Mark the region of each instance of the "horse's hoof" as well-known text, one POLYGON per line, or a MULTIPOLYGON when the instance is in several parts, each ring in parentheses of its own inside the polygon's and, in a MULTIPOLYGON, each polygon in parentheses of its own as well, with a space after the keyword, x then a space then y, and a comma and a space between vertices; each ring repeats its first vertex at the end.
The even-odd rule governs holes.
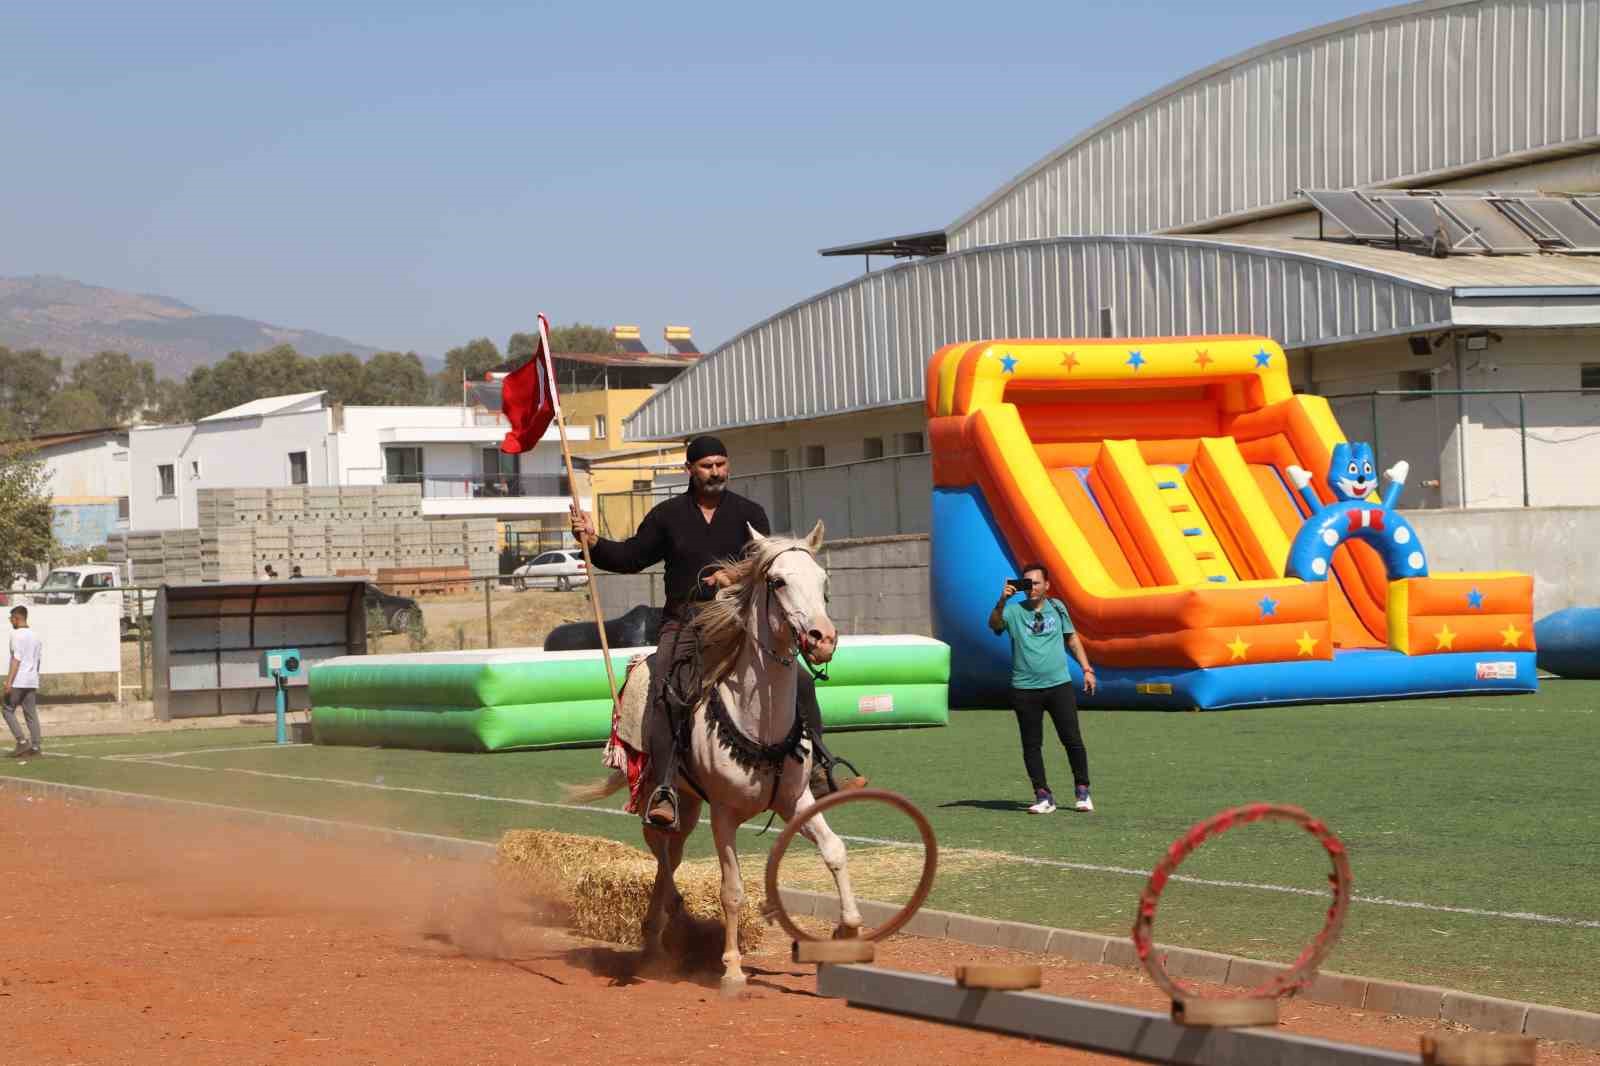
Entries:
POLYGON ((832 934, 832 939, 836 940, 855 939, 859 938, 861 930, 859 926, 850 926, 840 925, 835 927, 832 934))
POLYGON ((731 979, 725 976, 720 983, 720 993, 722 998, 727 999, 739 998, 747 991, 748 987, 746 978, 741 976, 736 979, 731 979))

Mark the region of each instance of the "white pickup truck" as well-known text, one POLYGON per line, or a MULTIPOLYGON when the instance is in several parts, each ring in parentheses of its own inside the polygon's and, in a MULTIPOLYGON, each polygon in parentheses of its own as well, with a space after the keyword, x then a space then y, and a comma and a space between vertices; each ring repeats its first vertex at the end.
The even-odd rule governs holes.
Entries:
POLYGON ((26 599, 39 604, 85 603, 99 595, 116 594, 122 597, 122 630, 125 637, 134 631, 141 618, 148 620, 153 614, 156 597, 154 590, 144 589, 122 592, 126 584, 121 568, 112 565, 91 564, 53 568, 38 588, 24 593, 13 593, 13 600, 26 599))

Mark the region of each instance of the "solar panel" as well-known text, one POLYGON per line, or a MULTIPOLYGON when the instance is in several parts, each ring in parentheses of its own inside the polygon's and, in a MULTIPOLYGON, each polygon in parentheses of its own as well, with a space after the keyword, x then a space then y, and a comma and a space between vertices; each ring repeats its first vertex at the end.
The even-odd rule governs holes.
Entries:
POLYGON ((1393 240, 1393 224, 1353 191, 1346 190, 1301 191, 1320 211, 1348 232, 1351 237, 1360 240, 1393 240))
POLYGON ((1551 197, 1518 197, 1517 202, 1533 213, 1568 244, 1573 251, 1586 252, 1600 252, 1600 223, 1591 217, 1570 199, 1551 197))
POLYGON ((1414 230, 1414 237, 1429 243, 1442 225, 1450 250, 1455 251, 1479 251, 1487 244, 1480 244, 1462 224, 1445 212, 1438 209, 1438 198, 1429 196, 1388 195, 1372 194, 1374 201, 1390 209, 1414 230))
POLYGON ((1496 207, 1493 202, 1479 197, 1457 196, 1441 196, 1440 203, 1447 211, 1466 226, 1490 252, 1501 254, 1528 253, 1536 252, 1540 246, 1527 232, 1496 207))

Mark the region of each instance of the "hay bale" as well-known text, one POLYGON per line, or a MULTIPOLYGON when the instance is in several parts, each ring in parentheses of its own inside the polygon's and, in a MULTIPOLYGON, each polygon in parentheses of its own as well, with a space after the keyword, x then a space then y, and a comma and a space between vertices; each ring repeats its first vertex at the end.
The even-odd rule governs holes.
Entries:
MULTIPOLYGON (((635 946, 642 945, 642 926, 656 875, 656 863, 649 858, 642 862, 634 860, 596 863, 579 876, 573 893, 572 912, 574 927, 579 934, 612 943, 635 946)), ((691 919, 721 927, 722 915, 720 868, 712 862, 684 862, 677 871, 676 884, 684 902, 683 911, 691 919)), ((760 882, 744 877, 745 898, 739 914, 738 933, 741 952, 759 949, 767 926, 761 912, 765 896, 760 882)))
MULTIPOLYGON (((504 832, 497 847, 496 871, 502 882, 570 907, 574 929, 582 935, 611 943, 636 946, 642 944, 641 930, 657 870, 655 859, 645 851, 606 839, 544 830, 515 830, 504 832)), ((682 863, 675 879, 684 901, 684 911, 692 919, 722 925, 720 866, 712 859, 682 863)), ((744 868, 745 901, 740 911, 739 938, 742 950, 753 951, 759 946, 766 926, 760 912, 765 899, 762 883, 752 877, 749 862, 744 868)))
POLYGON ((654 860, 645 852, 608 839, 543 830, 510 830, 503 834, 497 846, 496 869, 503 882, 519 887, 556 902, 573 903, 575 887, 583 873, 597 865, 633 862, 647 862, 654 868, 654 860))

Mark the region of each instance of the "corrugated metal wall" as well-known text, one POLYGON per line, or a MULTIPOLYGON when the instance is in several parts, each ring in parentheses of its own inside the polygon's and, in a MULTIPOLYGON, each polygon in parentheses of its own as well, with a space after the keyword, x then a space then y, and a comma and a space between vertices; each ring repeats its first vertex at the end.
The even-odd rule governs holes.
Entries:
POLYGON ((1521 153, 1558 153, 1600 136, 1600 0, 1472 0, 1410 5, 1317 29, 1191 77, 1116 116, 1057 151, 950 227, 951 250, 1064 235, 1149 233, 1209 223, 1295 201, 1297 189, 1399 184, 1521 153))
POLYGON ((1439 327, 1450 320, 1450 292, 1327 261, 1200 240, 1156 237, 1068 238, 973 250, 871 273, 778 314, 719 347, 642 406, 624 425, 628 440, 665 439, 734 426, 819 417, 922 400, 925 362, 944 343, 989 337, 1099 336, 1101 308, 1112 308, 1114 333, 1124 337, 1247 332, 1274 337, 1286 348, 1439 327))

